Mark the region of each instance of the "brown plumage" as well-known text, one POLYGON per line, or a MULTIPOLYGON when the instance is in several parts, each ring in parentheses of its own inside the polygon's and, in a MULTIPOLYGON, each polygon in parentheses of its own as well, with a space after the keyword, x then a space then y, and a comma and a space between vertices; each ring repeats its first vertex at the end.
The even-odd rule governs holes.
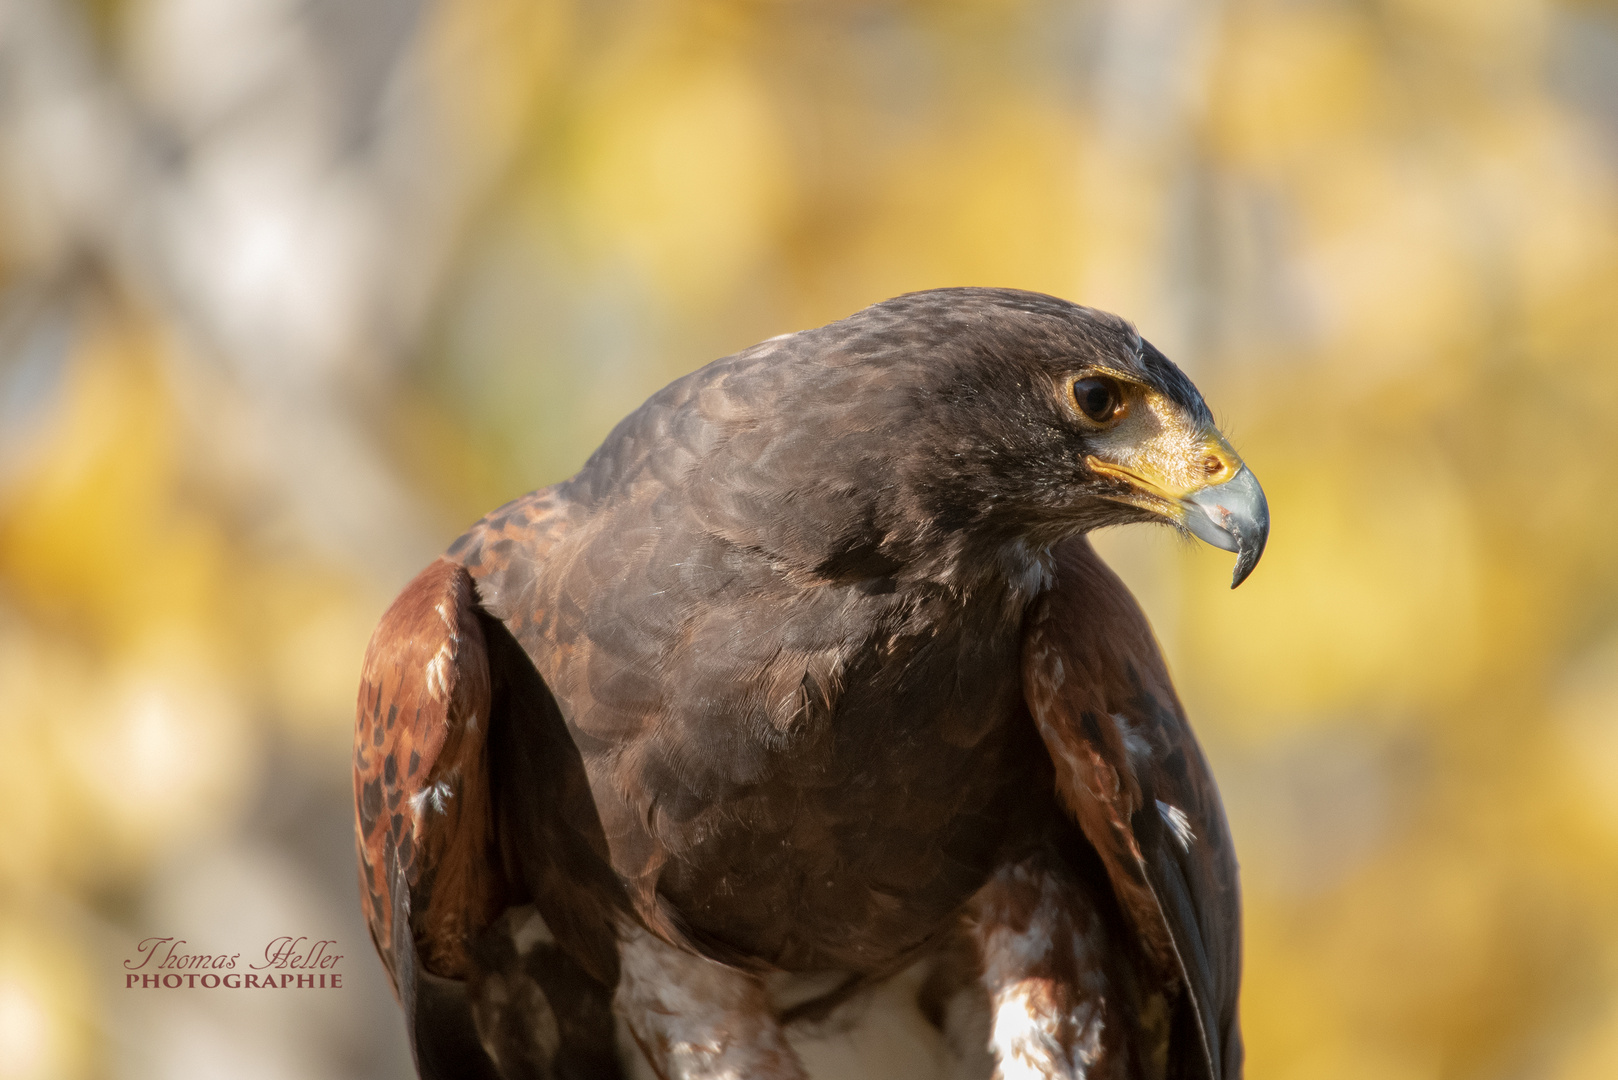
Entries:
POLYGON ((897 298, 826 327, 768 341, 674 382, 621 423, 575 478, 495 510, 409 585, 380 623, 366 656, 356 737, 357 822, 366 918, 408 1015, 423 1076, 617 1076, 613 1011, 663 1077, 802 1076, 782 1029, 915 962, 933 966, 921 1004, 942 1026, 976 1010, 1002 1077, 1239 1077, 1239 911, 1234 857, 1216 789, 1138 606, 1083 539, 1096 526, 1162 519, 1238 553, 1237 581, 1256 563, 1268 528, 1263 496, 1184 375, 1119 319, 1040 295, 1000 290, 943 290, 897 298), (766 989, 792 973, 829 982, 789 1008, 766 989))

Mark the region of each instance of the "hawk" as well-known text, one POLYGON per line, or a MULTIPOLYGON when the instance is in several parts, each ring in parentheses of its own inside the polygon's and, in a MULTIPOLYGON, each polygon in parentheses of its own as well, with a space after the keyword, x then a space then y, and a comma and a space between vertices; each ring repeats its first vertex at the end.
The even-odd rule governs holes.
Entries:
POLYGON ((586 1078, 623 1075, 614 1035, 620 1023, 661 1078, 803 1078, 786 1032, 900 972, 926 966, 918 1003, 955 1041, 976 1039, 998 1077, 1240 1077, 1238 872, 1220 798, 1142 611, 1085 539, 1092 528, 1163 521, 1237 555, 1233 588, 1253 570, 1268 536, 1266 499, 1189 379, 1123 319, 1042 294, 977 288, 909 293, 823 327, 771 339, 674 381, 621 422, 575 477, 517 499, 479 521, 401 592, 368 644, 358 701, 354 773, 363 911, 405 1013, 422 1077, 586 1078))

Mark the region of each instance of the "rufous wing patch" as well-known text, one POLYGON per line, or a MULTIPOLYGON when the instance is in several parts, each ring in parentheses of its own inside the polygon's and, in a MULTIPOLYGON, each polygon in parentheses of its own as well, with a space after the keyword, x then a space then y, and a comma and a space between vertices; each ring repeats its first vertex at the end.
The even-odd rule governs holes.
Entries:
POLYGON ((357 839, 363 907, 370 931, 397 987, 399 974, 393 922, 399 912, 407 912, 420 961, 435 974, 460 978, 468 972, 467 937, 497 916, 503 890, 493 852, 493 825, 485 751, 491 701, 489 663, 472 580, 463 567, 440 558, 409 583, 380 621, 366 652, 357 706, 354 758, 357 839))
POLYGON ((1054 764, 1057 796, 1101 858, 1118 900, 1164 979, 1186 988, 1211 1076, 1238 1075, 1242 1050, 1236 1008, 1240 969, 1240 910, 1234 853, 1213 777, 1187 722, 1146 619, 1123 584, 1081 538, 1055 549, 1055 585, 1039 598, 1027 620, 1023 645, 1023 695, 1054 764))
POLYGON ((1112 672, 1075 637, 1062 597, 1046 598, 1032 616, 1024 644, 1023 674, 1025 699, 1054 765, 1057 795, 1101 857, 1121 903, 1150 953, 1166 973, 1174 968, 1173 946, 1146 876, 1143 856, 1132 822, 1144 799, 1139 778, 1125 739, 1108 706, 1108 697, 1127 688, 1113 683, 1112 672))

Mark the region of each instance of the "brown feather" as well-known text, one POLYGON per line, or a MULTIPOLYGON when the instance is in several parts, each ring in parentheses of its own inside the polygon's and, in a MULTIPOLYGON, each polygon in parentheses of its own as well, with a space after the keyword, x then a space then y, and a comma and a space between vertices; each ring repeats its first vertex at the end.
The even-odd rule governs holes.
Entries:
POLYGON ((829 326, 765 342, 670 384, 623 421, 574 478, 496 509, 405 590, 374 638, 362 682, 355 762, 360 849, 371 929, 410 1016, 423 1076, 456 1075, 470 1036, 504 1072, 527 1060, 536 1076, 611 1073, 613 991, 655 1057, 674 966, 726 974, 707 999, 682 1003, 679 1044, 724 1040, 745 1013, 749 1047, 792 1061, 755 976, 769 971, 840 973, 851 988, 881 979, 973 926, 1002 1063, 1044 1061, 1043 1039, 1057 1040, 1065 1074, 1236 1077, 1239 922, 1233 857, 1215 789, 1139 609, 1082 540, 1051 546, 1095 527, 1151 518, 1084 465, 1098 445, 1063 387, 1095 366, 1152 388, 1190 426, 1212 423, 1195 388, 1121 320, 1046 297, 1000 290, 946 290, 899 298, 829 326), (529 913, 497 920, 506 904, 529 913))
POLYGON ((369 929, 397 985, 398 974, 393 922, 399 880, 408 888, 412 928, 424 966, 438 975, 460 978, 468 974, 468 939, 500 913, 506 889, 493 850, 492 816, 484 754, 491 700, 488 660, 470 577, 464 569, 441 558, 415 578, 384 615, 366 651, 358 703, 354 765, 357 837, 369 929))
POLYGON ((1240 967, 1240 911, 1235 855, 1211 771, 1187 722, 1146 619, 1122 582, 1095 554, 1085 539, 1064 543, 1056 552, 1056 583, 1031 613, 1024 645, 1024 689, 1030 709, 1055 765, 1058 796, 1102 859, 1120 903, 1165 977, 1183 986, 1190 999, 1210 1076, 1238 1077, 1242 1053, 1236 1006, 1240 967), (1164 817, 1181 813, 1190 838, 1182 843, 1164 817))

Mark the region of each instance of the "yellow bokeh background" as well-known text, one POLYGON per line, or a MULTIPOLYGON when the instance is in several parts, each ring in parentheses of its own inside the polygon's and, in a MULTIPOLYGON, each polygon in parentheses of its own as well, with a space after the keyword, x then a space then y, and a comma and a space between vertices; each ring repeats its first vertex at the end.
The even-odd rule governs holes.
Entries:
POLYGON ((0 764, 0 1077, 405 1076, 403 1028, 359 922, 351 856, 346 749, 358 663, 372 623, 408 577, 485 509, 572 472, 616 420, 664 382, 722 354, 911 289, 971 283, 1040 289, 1124 314, 1191 374, 1269 493, 1275 528, 1262 566, 1232 594, 1227 556, 1142 527, 1097 538, 1146 605, 1221 781, 1245 873, 1249 1076, 1277 1080, 1618 1077, 1618 167, 1618 5, 1596 0, 975 0, 797 3, 786 0, 13 0, 0 15, 0 764), (122 965, 145 936, 184 936, 196 951, 251 952, 281 932, 339 940, 351 987, 322 999, 125 991, 122 965))

